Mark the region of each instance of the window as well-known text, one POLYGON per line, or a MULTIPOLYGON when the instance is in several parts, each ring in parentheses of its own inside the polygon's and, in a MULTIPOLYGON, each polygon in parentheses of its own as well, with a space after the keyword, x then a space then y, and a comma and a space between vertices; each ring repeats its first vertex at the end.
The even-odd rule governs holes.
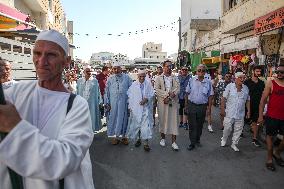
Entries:
POLYGON ((159 56, 157 56, 157 59, 159 59, 159 56))

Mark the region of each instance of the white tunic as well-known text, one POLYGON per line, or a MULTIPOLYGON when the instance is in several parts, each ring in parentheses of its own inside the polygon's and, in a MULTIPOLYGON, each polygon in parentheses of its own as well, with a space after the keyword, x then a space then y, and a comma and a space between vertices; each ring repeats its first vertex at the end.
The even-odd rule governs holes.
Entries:
POLYGON ((56 112, 49 116, 45 123, 35 125, 35 112, 38 106, 34 103, 39 101, 38 94, 38 88, 37 81, 30 81, 26 82, 21 82, 5 91, 5 95, 6 99, 15 105, 22 119, 22 120, 6 137, 0 144, 0 189, 11 189, 11 185, 9 175, 7 169, 7 165, 12 169, 23 177, 24 189, 32 189, 36 188, 43 189, 54 189, 59 188, 59 179, 65 178, 65 188, 72 189, 90 189, 94 188, 92 176, 92 168, 89 155, 88 150, 92 142, 93 136, 91 128, 91 120, 87 102, 81 96, 76 96, 71 109, 66 116, 68 98, 61 105, 56 107, 56 112))

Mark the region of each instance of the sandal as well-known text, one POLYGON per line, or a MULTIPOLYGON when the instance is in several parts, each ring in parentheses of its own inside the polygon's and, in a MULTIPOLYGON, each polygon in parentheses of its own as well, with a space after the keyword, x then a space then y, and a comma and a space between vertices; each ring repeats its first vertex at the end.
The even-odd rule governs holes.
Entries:
POLYGON ((126 138, 122 138, 122 140, 121 140, 124 145, 128 145, 129 143, 128 139, 126 138))
POLYGON ((147 153, 148 151, 149 153, 150 149, 149 145, 144 145, 144 149, 147 153))
POLYGON ((275 171, 276 169, 273 163, 272 162, 270 163, 266 163, 266 168, 271 171, 275 171))
POLYGON ((119 140, 115 138, 116 139, 112 139, 111 144, 114 145, 118 145, 120 141, 121 140, 119 140))
POLYGON ((135 147, 139 147, 141 145, 141 141, 142 140, 138 139, 135 144, 135 147))

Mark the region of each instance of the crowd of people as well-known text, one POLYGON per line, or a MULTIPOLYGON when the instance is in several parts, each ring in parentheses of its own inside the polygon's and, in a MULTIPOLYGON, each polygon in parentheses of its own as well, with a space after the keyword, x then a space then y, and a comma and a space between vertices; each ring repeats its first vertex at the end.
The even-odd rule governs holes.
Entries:
POLYGON ((203 126, 207 117, 207 130, 212 133, 214 128, 211 119, 212 105, 220 108, 221 129, 224 131, 220 143, 221 148, 225 146, 233 129, 231 148, 236 152, 240 151, 238 144, 242 134, 246 119, 250 120, 252 135, 252 143, 258 148, 261 144, 258 139, 259 128, 265 121, 266 131, 267 158, 266 167, 272 171, 276 170, 273 159, 279 166, 284 167, 284 162, 280 155, 284 148, 284 64, 280 64, 277 69, 275 78, 267 80, 266 83, 260 79, 262 68, 258 66, 254 66, 251 77, 247 77, 242 70, 237 70, 233 73, 227 73, 223 76, 218 76, 212 80, 208 77, 206 64, 199 64, 194 75, 190 73, 188 67, 181 67, 177 75, 173 73, 173 63, 168 59, 157 67, 155 73, 147 69, 138 69, 128 72, 116 61, 110 66, 105 66, 95 74, 92 66, 85 66, 81 71, 79 79, 78 70, 72 70, 69 65, 71 61, 68 51, 69 45, 67 39, 55 30, 45 30, 38 35, 33 52, 33 58, 38 80, 17 82, 12 79, 11 72, 11 64, 3 59, 0 60, 1 76, 1 82, 5 94, 6 104, 0 105, 0 130, 1 134, 0 147, 0 188, 15 188, 18 184, 28 188, 65 188, 94 188, 90 158, 88 152, 94 134, 103 128, 102 119, 106 118, 107 135, 112 145, 129 144, 129 140, 134 141, 136 147, 143 145, 146 152, 151 151, 149 140, 154 136, 153 127, 157 126, 159 130, 161 147, 165 147, 167 143, 166 135, 171 135, 170 144, 173 150, 178 151, 179 147, 177 140, 180 127, 188 131, 189 139, 188 150, 192 151, 201 146, 203 126), (275 135, 280 135, 281 140, 276 147, 273 141, 275 135), (158 117, 156 122, 156 113, 158 117))

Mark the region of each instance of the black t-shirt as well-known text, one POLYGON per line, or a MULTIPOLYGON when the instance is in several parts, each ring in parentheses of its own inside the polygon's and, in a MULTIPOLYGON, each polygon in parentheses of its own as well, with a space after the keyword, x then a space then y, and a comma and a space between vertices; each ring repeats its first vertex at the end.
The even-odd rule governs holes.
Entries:
POLYGON ((258 105, 260 101, 262 96, 263 91, 265 87, 265 85, 264 81, 263 81, 259 79, 258 78, 258 82, 251 81, 253 80, 251 78, 247 80, 243 83, 248 87, 249 90, 250 100, 252 103, 257 103, 258 105))

